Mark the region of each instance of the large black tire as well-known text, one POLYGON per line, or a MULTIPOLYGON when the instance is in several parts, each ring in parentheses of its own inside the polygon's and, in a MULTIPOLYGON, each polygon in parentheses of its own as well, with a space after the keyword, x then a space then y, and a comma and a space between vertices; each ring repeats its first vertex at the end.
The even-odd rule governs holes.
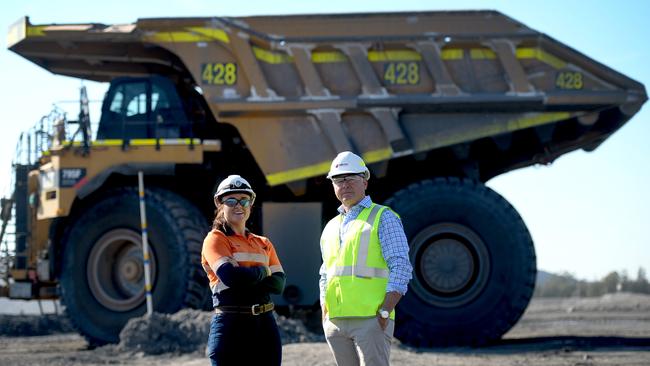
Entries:
POLYGON ((407 344, 424 347, 462 345, 481 345, 498 339, 516 323, 528 305, 534 289, 536 274, 536 260, 532 239, 521 217, 503 197, 480 183, 465 179, 451 178, 437 178, 416 183, 394 194, 386 203, 400 215, 409 241, 411 261, 414 267, 413 278, 409 285, 409 291, 397 307, 397 326, 394 336, 407 344))
MULTIPOLYGON (((62 299, 72 323, 88 340, 91 346, 118 342, 121 329, 130 318, 143 315, 146 311, 143 258, 141 246, 140 214, 138 191, 132 187, 110 191, 104 194, 104 198, 96 202, 77 215, 64 236, 64 248, 61 281, 62 299)), ((146 189, 145 196, 151 269, 153 309, 157 312, 172 313, 184 307, 201 308, 204 304, 208 287, 206 276, 201 270, 200 261, 201 246, 207 226, 201 213, 190 203, 177 195, 161 189, 146 189)))

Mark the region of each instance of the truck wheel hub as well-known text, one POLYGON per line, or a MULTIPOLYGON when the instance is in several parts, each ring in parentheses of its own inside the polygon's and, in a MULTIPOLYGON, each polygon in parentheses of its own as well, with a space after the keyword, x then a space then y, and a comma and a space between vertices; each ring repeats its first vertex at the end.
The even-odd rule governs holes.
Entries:
POLYGON ((457 240, 451 239, 441 239, 425 247, 422 257, 421 266, 423 278, 430 287, 434 288, 446 293, 451 293, 460 290, 470 282, 473 273, 474 267, 473 259, 467 247, 457 240))
POLYGON ((124 284, 136 284, 142 280, 144 272, 141 249, 131 245, 128 249, 118 260, 118 275, 124 284))
POLYGON ((478 235, 468 227, 454 223, 438 223, 421 230, 413 239, 411 245, 411 259, 414 264, 414 280, 410 283, 415 293, 423 300, 433 305, 441 307, 455 307, 467 303, 476 297, 486 285, 489 272, 489 259, 486 247, 478 235))
MULTIPOLYGON (((89 255, 86 273, 90 289, 96 300, 105 307, 114 311, 129 311, 141 305, 145 299, 144 286, 144 268, 140 234, 131 230, 123 229, 114 229, 103 235, 94 245, 89 255)), ((150 252, 151 262, 152 284, 155 279, 155 256, 150 252)))

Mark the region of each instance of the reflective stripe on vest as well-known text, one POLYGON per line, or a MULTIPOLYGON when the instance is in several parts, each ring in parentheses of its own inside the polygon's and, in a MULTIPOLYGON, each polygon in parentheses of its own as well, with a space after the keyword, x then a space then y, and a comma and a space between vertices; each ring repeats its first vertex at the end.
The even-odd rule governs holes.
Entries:
MULTIPOLYGON (((364 208, 356 219, 349 224, 345 238, 341 238, 340 233, 342 218, 341 214, 329 222, 322 236, 323 256, 326 266, 328 283, 326 293, 326 306, 331 317, 360 317, 375 316, 377 310, 383 301, 389 272, 382 255, 378 235, 379 218, 386 206, 373 204, 368 208, 364 208), (370 256, 373 266, 368 265, 370 256)), ((394 319, 393 312, 390 317, 394 319)))
POLYGON ((332 272, 328 272, 328 277, 339 276, 354 276, 366 278, 388 278, 388 270, 384 269, 362 266, 358 265, 356 266, 338 266, 334 268, 332 272))
POLYGON ((211 288, 213 294, 217 294, 229 288, 227 285, 226 285, 221 281, 219 281, 218 283, 211 288))
POLYGON ((240 262, 257 262, 268 266, 269 262, 269 258, 267 255, 258 253, 240 252, 236 252, 232 254, 235 261, 240 262))

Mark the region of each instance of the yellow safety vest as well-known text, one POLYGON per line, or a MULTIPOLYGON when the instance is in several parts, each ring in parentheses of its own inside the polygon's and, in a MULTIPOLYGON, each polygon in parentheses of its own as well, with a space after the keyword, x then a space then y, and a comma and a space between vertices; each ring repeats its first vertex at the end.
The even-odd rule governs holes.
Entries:
MULTIPOLYGON (((325 298, 326 307, 330 318, 345 317, 370 317, 375 316, 385 297, 388 275, 388 267, 383 257, 379 240, 378 230, 381 213, 389 207, 373 204, 368 208, 364 208, 355 220, 351 221, 341 244, 340 230, 342 221, 342 215, 333 218, 326 226, 321 237, 321 247, 323 259, 327 272, 327 284, 325 298)), ((394 311, 392 311, 389 318, 394 319, 394 311)))

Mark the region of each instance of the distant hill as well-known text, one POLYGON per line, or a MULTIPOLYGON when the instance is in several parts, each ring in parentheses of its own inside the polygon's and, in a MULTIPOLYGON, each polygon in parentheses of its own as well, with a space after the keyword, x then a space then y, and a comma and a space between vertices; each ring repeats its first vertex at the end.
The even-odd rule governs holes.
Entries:
POLYGON ((568 273, 558 274, 551 273, 540 270, 537 275, 537 281, 534 293, 534 296, 543 297, 597 297, 607 294, 621 292, 625 292, 639 294, 650 294, 650 284, 647 279, 645 269, 640 268, 636 279, 629 278, 625 273, 621 275, 614 270, 599 280, 593 281, 581 280, 568 273))
POLYGON ((555 274, 545 271, 539 270, 537 276, 537 280, 533 296, 542 297, 563 297, 580 296, 579 283, 585 281, 580 281, 569 274, 555 274))

